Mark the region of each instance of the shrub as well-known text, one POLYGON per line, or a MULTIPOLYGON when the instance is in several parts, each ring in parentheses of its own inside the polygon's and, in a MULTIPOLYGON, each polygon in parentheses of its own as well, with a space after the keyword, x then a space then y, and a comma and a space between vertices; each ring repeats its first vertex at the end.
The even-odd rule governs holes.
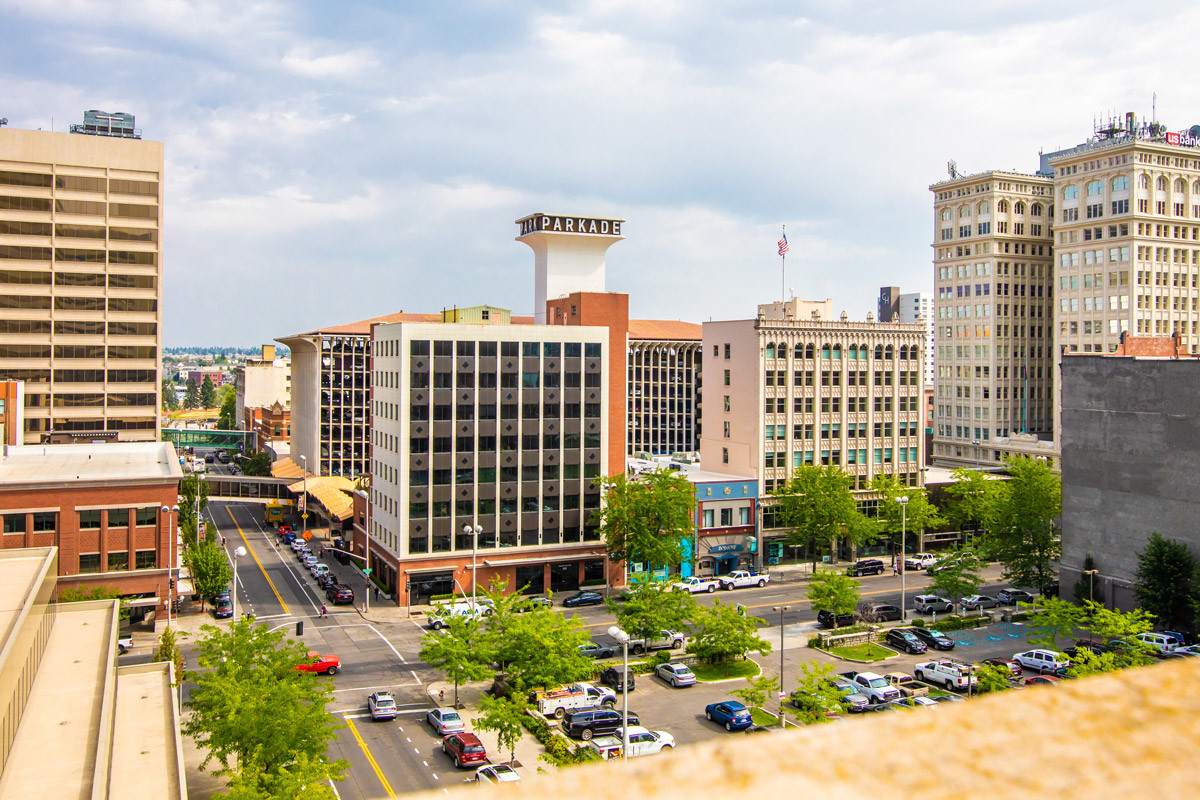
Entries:
POLYGON ((991 623, 990 617, 967 616, 969 617, 955 616, 951 616, 939 620, 930 627, 943 632, 975 628, 984 626, 991 623))
POLYGON ((926 626, 925 621, 921 618, 914 618, 912 621, 912 626, 922 628, 926 626))

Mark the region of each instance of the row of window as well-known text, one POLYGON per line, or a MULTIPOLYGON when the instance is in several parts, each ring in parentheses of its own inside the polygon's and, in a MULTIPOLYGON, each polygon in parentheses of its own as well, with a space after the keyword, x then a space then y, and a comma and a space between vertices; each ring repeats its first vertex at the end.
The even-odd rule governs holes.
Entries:
POLYGON ((717 511, 719 511, 719 525, 723 527, 729 527, 734 525, 734 513, 737 512, 737 526, 747 526, 751 524, 750 517, 750 508, 744 506, 737 508, 703 509, 701 513, 701 528, 712 528, 717 526, 717 511))
POLYGON ((157 289, 157 276, 149 275, 108 274, 98 273, 55 272, 24 270, 0 270, 0 283, 18 285, 66 286, 73 287, 91 287, 117 289, 157 289))
POLYGON ((55 345, 25 344, 0 344, 0 358, 9 359, 48 359, 52 357, 56 359, 88 359, 103 360, 107 355, 108 359, 156 359, 158 354, 154 346, 124 346, 110 345, 106 347, 99 345, 55 345))
MULTIPOLYGON (((598 372, 581 373, 575 370, 562 373, 558 371, 526 371, 519 373, 512 371, 503 371, 499 373, 489 371, 485 372, 461 371, 454 373, 447 371, 437 371, 432 373, 423 370, 411 372, 409 388, 422 389, 431 387, 435 389, 472 388, 489 389, 498 388, 579 388, 583 386, 589 388, 600 388, 602 375, 598 372)), ((397 372, 375 371, 376 385, 385 388, 396 388, 397 372)))
MULTIPOLYGON (((817 423, 790 424, 793 440, 813 440, 817 423)), ((767 424, 764 429, 764 437, 766 441, 786 440, 789 424, 767 424)), ((842 426, 840 422, 820 423, 820 438, 825 439, 840 439, 842 435, 842 426)), ((846 425, 846 438, 866 438, 868 434, 868 422, 851 422, 846 425)), ((915 421, 910 422, 902 421, 895 424, 896 433, 900 436, 915 436, 920 434, 920 424, 915 421)), ((891 438, 893 434, 893 422, 873 422, 874 438, 891 438)))
MULTIPOLYGON (((764 374, 764 386, 769 387, 788 387, 787 372, 783 370, 766 370, 764 374)), ((869 386, 867 371, 850 370, 846 372, 846 386, 869 386)), ((797 371, 793 375, 793 387, 814 386, 815 376, 813 371, 797 371)), ((822 371, 820 386, 842 386, 842 371, 822 371)), ((897 384, 901 386, 919 385, 918 371, 902 371, 896 373, 897 384)), ((873 385, 878 386, 893 386, 893 372, 889 371, 873 371, 873 385)))
POLYGON ((601 447, 601 434, 582 434, 531 433, 520 435, 504 435, 499 437, 499 448, 496 447, 497 437, 489 435, 478 436, 478 447, 474 435, 461 435, 456 437, 442 436, 432 436, 432 451, 430 451, 430 437, 415 436, 410 438, 409 454, 431 452, 435 454, 515 451, 519 449, 527 451, 546 450, 576 450, 581 448, 594 449, 601 447))
POLYGON ((107 203, 100 201, 90 201, 28 197, 0 196, 0 210, 26 211, 48 213, 52 210, 57 213, 97 216, 104 216, 131 219, 158 220, 158 206, 123 203, 107 203))
MULTIPOLYGON (((423 502, 409 502, 408 519, 413 520, 432 518, 437 519, 455 516, 459 517, 488 516, 498 513, 504 514, 555 512, 562 510, 580 510, 580 493, 561 495, 544 495, 540 497, 489 499, 423 502)), ((599 508, 599 493, 583 495, 583 509, 599 508)))
POLYGON ((547 464, 528 464, 521 467, 490 467, 447 469, 415 469, 410 471, 409 486, 417 487, 432 486, 483 484, 499 482, 530 482, 563 480, 594 479, 600 477, 598 464, 581 465, 577 464, 551 465, 547 464))
MULTIPOLYGON (((797 344, 790 348, 786 343, 768 343, 763 347, 766 359, 787 359, 790 351, 793 358, 813 360, 818 352, 822 360, 843 360, 843 347, 839 344, 822 344, 819 349, 813 344, 797 344)), ((868 345, 851 345, 845 347, 845 359, 850 360, 867 360, 872 352, 868 345)), ((897 351, 892 345, 877 345, 874 349, 874 359, 892 361, 897 351)), ((901 345, 898 350, 900 360, 920 359, 920 349, 918 345, 901 345)), ((729 358, 729 345, 726 345, 726 358, 729 358)), ((714 345, 714 356, 716 355, 717 345, 714 345)))
MULTIPOLYGON (((792 414, 814 414, 815 402, 813 397, 793 397, 792 414)), ((821 396, 820 409, 822 413, 841 413, 843 396, 821 396)), ((868 411, 868 397, 848 396, 845 400, 847 413, 864 413, 868 411)), ((787 414, 786 397, 766 398, 764 411, 768 414, 787 414)), ((896 399, 897 411, 918 411, 919 395, 902 395, 896 399)), ((874 412, 891 412, 893 408, 893 397, 889 395, 873 397, 874 412)), ((725 396, 724 411, 729 412, 731 408, 730 396, 725 396)))
POLYGON ((11 320, 0 320, 0 334, 50 334, 52 330, 55 335, 102 335, 106 333, 111 336, 155 336, 157 332, 157 323, 148 322, 66 321, 34 320, 11 320))
POLYGON ((0 185, 5 185, 40 188, 51 188, 87 192, 104 192, 148 196, 158 196, 158 182, 114 178, 109 180, 104 177, 91 176, 55 175, 44 173, 33 173, 5 170, 0 172, 0 185))
MULTIPOLYGON (((91 574, 103 572, 123 571, 129 569, 129 554, 125 551, 109 551, 106 557, 106 569, 102 569, 101 555, 97 553, 80 553, 79 558, 79 574, 91 574)), ((156 550, 135 550, 134 570, 156 569, 156 550)))
MULTIPOLYGON (((450 552, 470 552, 475 545, 480 550, 526 546, 569 544, 600 541, 600 533, 595 526, 577 526, 565 526, 561 531, 556 528, 525 528, 519 534, 515 531, 485 531, 476 537, 459 534, 427 536, 409 534, 408 550, 410 554, 450 552)), ((464 516, 461 520, 465 523, 474 522, 471 516, 464 516)))
MULTIPOLYGON (((499 355, 505 357, 537 357, 541 356, 575 358, 581 357, 594 358, 601 356, 602 348, 601 343, 561 342, 472 341, 468 340, 434 340, 431 345, 430 340, 411 340, 410 345, 410 356, 429 356, 431 351, 434 356, 465 356, 496 357, 499 345, 499 355)), ((375 356, 397 356, 398 340, 384 340, 375 343, 375 356)))
POLYGON ((48 237, 52 235, 62 238, 77 238, 103 240, 107 238, 116 241, 127 241, 157 243, 158 235, 156 228, 134 228, 57 224, 42 222, 23 222, 7 220, 0 220, 0 234, 11 235, 41 236, 48 237))
POLYGON ((96 264, 157 266, 157 254, 153 252, 108 250, 56 248, 31 246, 0 245, 0 259, 15 260, 50 261, 52 256, 55 262, 91 263, 96 264))
POLYGON ((851 449, 844 451, 837 449, 826 449, 819 451, 819 455, 811 450, 793 451, 790 466, 786 452, 764 453, 764 468, 796 468, 817 463, 826 466, 832 465, 843 466, 862 466, 898 463, 909 464, 918 463, 918 447, 873 448, 874 460, 868 461, 868 449, 851 449))

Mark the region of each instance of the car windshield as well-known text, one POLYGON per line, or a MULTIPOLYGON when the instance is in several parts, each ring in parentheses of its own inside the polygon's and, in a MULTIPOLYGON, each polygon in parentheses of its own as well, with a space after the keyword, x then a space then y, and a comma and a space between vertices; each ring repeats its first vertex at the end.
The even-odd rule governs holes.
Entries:
POLYGON ((377 706, 390 706, 394 705, 394 700, 388 696, 384 698, 377 698, 376 702, 377 706))
POLYGON ((888 686, 887 680, 880 678, 870 679, 869 683, 870 687, 875 688, 883 688, 888 686))

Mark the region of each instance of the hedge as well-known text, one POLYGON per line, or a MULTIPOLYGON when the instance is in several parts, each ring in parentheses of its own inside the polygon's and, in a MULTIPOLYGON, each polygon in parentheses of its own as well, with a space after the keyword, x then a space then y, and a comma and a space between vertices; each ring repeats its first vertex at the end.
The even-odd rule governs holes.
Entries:
POLYGON ((555 734, 545 721, 529 714, 525 714, 521 719, 523 726, 545 747, 547 759, 557 765, 566 765, 600 760, 599 756, 587 746, 573 746, 565 737, 555 734))
POLYGON ((933 629, 945 632, 981 627, 992 624, 992 619, 988 616, 976 616, 975 615, 966 617, 960 616, 952 616, 941 619, 931 625, 933 629))

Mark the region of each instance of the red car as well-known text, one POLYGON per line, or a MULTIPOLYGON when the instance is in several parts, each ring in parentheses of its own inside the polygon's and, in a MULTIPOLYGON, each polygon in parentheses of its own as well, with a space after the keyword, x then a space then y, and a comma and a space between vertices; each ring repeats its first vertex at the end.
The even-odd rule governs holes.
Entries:
POLYGON ((470 733, 456 733, 442 739, 442 748, 445 753, 452 758, 456 767, 460 768, 466 765, 478 764, 486 761, 487 757, 485 749, 477 735, 470 733))
POLYGON ((1057 677, 1045 675, 1040 675, 1023 678, 1021 682, 1025 686, 1056 686, 1060 681, 1057 677))
POLYGON ((340 670, 340 660, 337 656, 329 655, 322 655, 315 651, 308 651, 308 661, 297 665, 295 670, 317 673, 322 673, 330 675, 334 675, 340 670))

